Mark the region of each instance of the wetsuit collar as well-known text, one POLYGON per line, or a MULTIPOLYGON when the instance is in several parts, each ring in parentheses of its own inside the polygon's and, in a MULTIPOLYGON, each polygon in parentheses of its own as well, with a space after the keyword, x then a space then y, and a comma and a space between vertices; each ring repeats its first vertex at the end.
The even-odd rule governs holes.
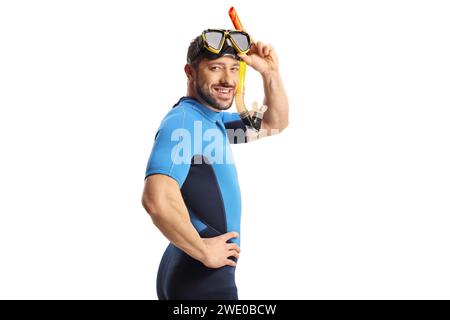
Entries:
POLYGON ((180 103, 185 101, 190 103, 193 108, 205 116, 205 117, 214 122, 220 119, 221 117, 220 111, 215 111, 208 108, 201 103, 199 101, 192 97, 182 97, 179 102, 180 103))

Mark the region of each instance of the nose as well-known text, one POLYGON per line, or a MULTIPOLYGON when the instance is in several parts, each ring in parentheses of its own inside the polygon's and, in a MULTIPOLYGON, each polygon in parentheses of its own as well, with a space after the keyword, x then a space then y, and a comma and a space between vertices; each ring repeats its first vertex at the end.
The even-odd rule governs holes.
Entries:
POLYGON ((236 72, 233 71, 231 67, 227 67, 223 68, 221 73, 220 75, 220 79, 219 81, 221 85, 228 86, 232 87, 236 85, 236 81, 237 81, 236 77, 236 72))
POLYGON ((221 84, 229 84, 227 85, 232 86, 233 80, 231 72, 232 71, 227 68, 224 68, 222 74, 221 73, 221 78, 220 80, 221 84))

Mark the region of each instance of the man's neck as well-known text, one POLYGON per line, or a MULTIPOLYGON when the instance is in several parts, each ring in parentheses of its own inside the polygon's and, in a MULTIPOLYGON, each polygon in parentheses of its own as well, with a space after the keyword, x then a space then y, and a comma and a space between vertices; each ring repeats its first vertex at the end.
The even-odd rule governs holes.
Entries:
POLYGON ((214 108, 208 104, 202 99, 193 93, 188 90, 187 97, 189 97, 196 100, 197 101, 205 107, 215 112, 221 112, 221 111, 214 108))

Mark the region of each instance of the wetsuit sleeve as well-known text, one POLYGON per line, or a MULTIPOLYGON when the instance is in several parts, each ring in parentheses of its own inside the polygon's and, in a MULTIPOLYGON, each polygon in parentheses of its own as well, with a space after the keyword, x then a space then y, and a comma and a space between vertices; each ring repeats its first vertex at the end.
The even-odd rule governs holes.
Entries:
POLYGON ((222 112, 222 118, 224 125, 227 130, 228 138, 230 143, 235 144, 248 142, 245 134, 246 130, 246 126, 241 119, 238 113, 222 112))
POLYGON ((181 188, 189 172, 191 161, 190 157, 191 151, 191 138, 185 115, 180 113, 169 116, 163 120, 156 134, 153 147, 147 165, 145 177, 155 174, 164 174, 176 180, 181 188))

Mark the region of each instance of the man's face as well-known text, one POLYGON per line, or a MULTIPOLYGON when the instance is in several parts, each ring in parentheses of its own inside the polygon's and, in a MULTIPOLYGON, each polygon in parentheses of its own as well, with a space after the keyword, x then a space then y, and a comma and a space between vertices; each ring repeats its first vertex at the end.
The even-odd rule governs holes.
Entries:
POLYGON ((228 110, 232 105, 237 86, 239 82, 239 61, 235 60, 234 58, 225 56, 214 60, 203 59, 199 64, 196 72, 195 73, 195 81, 194 85, 197 97, 201 99, 208 105, 217 110, 228 110))

